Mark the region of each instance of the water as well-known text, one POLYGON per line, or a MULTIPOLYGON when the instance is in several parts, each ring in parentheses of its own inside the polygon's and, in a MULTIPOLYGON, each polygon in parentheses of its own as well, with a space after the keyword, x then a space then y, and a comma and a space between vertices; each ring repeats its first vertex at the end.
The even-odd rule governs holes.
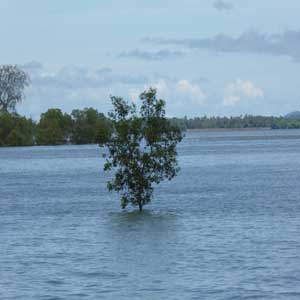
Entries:
POLYGON ((157 188, 153 202, 142 215, 133 210, 121 211, 117 196, 106 192, 105 183, 110 176, 102 171, 101 149, 96 146, 79 146, 12 148, 0 148, 0 299, 39 299, 43 300, 78 299, 152 299, 300 299, 300 131, 220 132, 189 132, 179 148, 179 159, 182 171, 176 179, 157 188))

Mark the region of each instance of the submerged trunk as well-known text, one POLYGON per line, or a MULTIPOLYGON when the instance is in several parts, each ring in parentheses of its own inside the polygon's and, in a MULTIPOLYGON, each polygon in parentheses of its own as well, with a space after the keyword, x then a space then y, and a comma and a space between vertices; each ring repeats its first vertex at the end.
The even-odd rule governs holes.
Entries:
POLYGON ((8 104, 4 103, 1 101, 0 102, 0 112, 3 113, 8 113, 8 104))
POLYGON ((139 211, 142 212, 142 203, 143 202, 139 201, 139 211))

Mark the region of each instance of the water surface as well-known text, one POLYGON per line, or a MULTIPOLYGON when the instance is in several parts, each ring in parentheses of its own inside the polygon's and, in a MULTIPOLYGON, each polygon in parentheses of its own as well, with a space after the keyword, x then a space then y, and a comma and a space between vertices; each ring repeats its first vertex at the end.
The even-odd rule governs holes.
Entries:
POLYGON ((180 174, 174 181, 163 184, 157 188, 154 199, 142 215, 132 210, 121 211, 117 195, 107 193, 104 185, 110 176, 102 171, 101 149, 94 145, 84 146, 9 148, 0 148, 0 299, 115 299, 145 300, 162 299, 166 300, 199 299, 300 299, 300 131, 296 130, 277 131, 232 132, 189 132, 179 148, 180 174))

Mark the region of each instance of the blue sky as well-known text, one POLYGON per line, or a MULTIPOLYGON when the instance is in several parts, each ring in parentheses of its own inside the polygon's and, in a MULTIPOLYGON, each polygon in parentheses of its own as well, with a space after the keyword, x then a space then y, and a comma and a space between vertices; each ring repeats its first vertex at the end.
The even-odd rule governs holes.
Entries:
POLYGON ((30 74, 32 81, 31 87, 26 90, 26 100, 17 107, 20 113, 36 118, 49 107, 57 107, 69 113, 73 108, 94 107, 105 112, 110 109, 109 95, 119 95, 136 102, 139 93, 149 86, 157 87, 159 96, 167 100, 167 111, 170 116, 232 115, 249 114, 282 115, 294 110, 300 110, 300 78, 299 74, 300 58, 300 2, 296 0, 202 0, 143 1, 133 0, 122 1, 80 0, 0 0, 0 31, 1 37, 0 64, 18 64, 30 74))

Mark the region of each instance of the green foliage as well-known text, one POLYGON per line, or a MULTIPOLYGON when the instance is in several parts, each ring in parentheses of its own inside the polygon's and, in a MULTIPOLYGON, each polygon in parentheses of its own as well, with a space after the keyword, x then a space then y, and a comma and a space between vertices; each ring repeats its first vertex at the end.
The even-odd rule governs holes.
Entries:
MULTIPOLYGON (((103 114, 92 108, 86 108, 82 110, 73 110, 71 115, 62 112, 58 109, 49 109, 46 113, 42 114, 40 120, 37 125, 31 120, 20 116, 15 113, 8 113, 0 112, 0 146, 16 146, 41 145, 80 144, 93 144, 97 143, 102 144, 109 140, 115 126, 103 114)), ((236 117, 197 117, 188 119, 187 117, 181 118, 173 118, 168 120, 172 125, 178 127, 182 130, 193 129, 212 129, 216 128, 233 129, 258 128, 283 129, 300 129, 300 120, 297 114, 290 114, 286 117, 258 116, 247 115, 236 117)))
POLYGON ((63 114, 60 109, 49 109, 47 112, 42 114, 40 121, 37 126, 36 131, 36 143, 39 145, 59 145, 68 143, 70 139, 72 127, 72 121, 71 117, 67 114, 63 114))
POLYGON ((217 128, 232 129, 255 128, 287 129, 300 128, 300 119, 293 119, 282 117, 265 116, 261 116, 243 115, 245 116, 233 117, 197 117, 190 119, 186 118, 173 118, 171 121, 182 129, 184 130, 189 129, 210 129, 217 128))
POLYGON ((110 134, 110 126, 104 114, 100 113, 96 110, 92 108, 86 108, 83 110, 73 110, 71 115, 74 122, 73 126, 71 142, 74 144, 92 144, 99 143, 107 138, 110 134))
POLYGON ((34 124, 31 119, 27 119, 16 114, 2 113, 0 116, 0 146, 29 146, 34 145, 34 124))
POLYGON ((109 153, 104 167, 104 171, 116 169, 115 176, 108 184, 109 191, 115 190, 121 194, 121 205, 124 209, 129 203, 135 206, 138 205, 141 211, 143 206, 151 201, 153 190, 153 185, 159 183, 165 179, 171 180, 176 175, 179 170, 177 163, 177 153, 176 146, 182 139, 182 134, 180 129, 172 124, 165 116, 165 102, 156 98, 156 89, 150 89, 139 96, 142 103, 139 112, 135 104, 130 104, 118 97, 111 97, 114 110, 109 114, 111 123, 113 130, 112 134, 108 140, 101 143, 101 146, 107 146, 109 153))
POLYGON ((37 144, 38 145, 58 145, 71 143, 76 144, 85 144, 100 143, 107 140, 111 134, 111 125, 108 120, 103 114, 92 108, 87 108, 83 110, 74 110, 70 116, 58 109, 50 109, 45 113, 42 114, 40 120, 37 125, 30 119, 27 119, 16 114, 4 113, 0 113, 0 146, 25 146, 37 144))
POLYGON ((11 112, 15 112, 15 107, 18 102, 21 102, 24 97, 23 91, 29 84, 30 80, 28 74, 23 71, 19 67, 11 65, 2 65, 0 68, 0 112, 5 113, 11 112))

